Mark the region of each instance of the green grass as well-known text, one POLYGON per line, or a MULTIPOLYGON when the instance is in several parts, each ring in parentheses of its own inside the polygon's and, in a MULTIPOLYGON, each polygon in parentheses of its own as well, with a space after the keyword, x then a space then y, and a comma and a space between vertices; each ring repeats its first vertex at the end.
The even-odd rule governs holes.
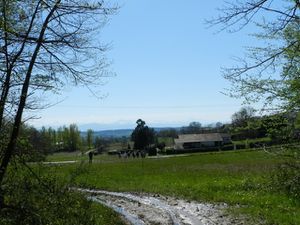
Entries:
POLYGON ((300 224, 300 203, 273 189, 270 180, 270 175, 276 167, 283 159, 260 151, 241 151, 236 152, 206 153, 180 157, 153 159, 118 159, 117 156, 100 156, 96 157, 94 163, 90 165, 85 162, 83 166, 73 165, 50 166, 50 171, 55 172, 65 179, 70 179, 70 174, 74 174, 74 185, 108 190, 159 193, 165 195, 174 196, 187 199, 208 202, 224 202, 230 204, 232 212, 239 214, 245 214, 252 218, 255 224, 263 220, 270 224, 300 224))
POLYGON ((125 225, 125 222, 121 220, 118 214, 111 209, 96 203, 93 203, 92 210, 91 214, 93 214, 97 223, 97 225, 125 225))
POLYGON ((51 154, 46 157, 46 161, 52 162, 61 161, 67 161, 80 160, 85 158, 89 156, 84 155, 80 154, 82 153, 78 151, 74 152, 62 152, 51 154))

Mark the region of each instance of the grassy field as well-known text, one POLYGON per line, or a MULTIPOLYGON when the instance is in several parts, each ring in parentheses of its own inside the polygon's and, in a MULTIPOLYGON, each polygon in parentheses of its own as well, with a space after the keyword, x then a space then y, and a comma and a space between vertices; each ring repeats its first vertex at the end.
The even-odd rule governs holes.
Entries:
POLYGON ((121 220, 118 214, 111 209, 96 203, 93 203, 93 207, 92 208, 93 212, 90 213, 95 216, 96 222, 97 220, 97 225, 126 225, 124 221, 121 220))
MULTIPOLYGON (((117 156, 96 156, 92 165, 85 162, 82 163, 66 165, 53 165, 49 166, 49 172, 58 174, 62 179, 71 180, 75 185, 79 186, 109 190, 120 191, 147 192, 156 193, 193 200, 209 202, 224 202, 229 204, 232 213, 248 215, 248 221, 256 224, 264 221, 268 224, 300 224, 300 203, 277 191, 273 186, 270 178, 278 163, 282 162, 283 159, 266 153, 261 151, 241 151, 237 152, 225 152, 194 154, 186 156, 166 158, 126 159, 118 159, 117 156)), ((70 155, 64 154, 50 156, 52 160, 71 160, 70 155)), ((83 158, 87 161, 87 156, 83 158)))
POLYGON ((52 162, 61 161, 70 161, 79 160, 83 160, 88 157, 87 156, 87 155, 82 154, 82 153, 78 151, 76 152, 61 152, 52 154, 47 156, 46 161, 52 162))

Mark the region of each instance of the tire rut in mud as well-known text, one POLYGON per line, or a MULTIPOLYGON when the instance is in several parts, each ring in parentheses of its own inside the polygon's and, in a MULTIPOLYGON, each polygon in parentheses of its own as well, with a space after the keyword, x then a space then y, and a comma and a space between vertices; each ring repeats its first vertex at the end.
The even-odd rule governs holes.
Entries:
POLYGON ((138 225, 211 225, 215 224, 226 225, 242 225, 244 224, 241 219, 233 218, 225 212, 227 205, 225 204, 214 205, 214 204, 192 202, 164 196, 141 193, 134 193, 111 192, 99 190, 76 189, 89 195, 88 198, 96 202, 106 205, 122 215, 127 220, 129 224, 138 225))

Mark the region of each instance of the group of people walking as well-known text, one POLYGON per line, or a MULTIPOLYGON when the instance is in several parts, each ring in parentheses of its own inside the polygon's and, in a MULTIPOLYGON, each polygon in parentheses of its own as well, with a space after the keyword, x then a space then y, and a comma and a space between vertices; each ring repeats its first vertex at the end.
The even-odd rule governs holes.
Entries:
MULTIPOLYGON (((117 153, 119 158, 128 158, 132 157, 133 158, 140 158, 138 157, 145 158, 146 156, 146 151, 142 150, 128 150, 126 151, 118 151, 117 153)), ((88 154, 89 159, 89 163, 92 163, 93 159, 94 153, 93 151, 89 151, 88 154)))
POLYGON ((127 151, 119 151, 118 154, 119 158, 131 158, 129 157, 136 158, 140 158, 138 157, 145 158, 146 156, 146 152, 142 150, 129 150, 127 151))

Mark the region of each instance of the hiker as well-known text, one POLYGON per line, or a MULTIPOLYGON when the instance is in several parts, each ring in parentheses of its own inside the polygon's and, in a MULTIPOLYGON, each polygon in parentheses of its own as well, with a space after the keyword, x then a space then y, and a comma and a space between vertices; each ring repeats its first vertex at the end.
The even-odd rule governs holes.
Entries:
POLYGON ((88 154, 89 158, 89 163, 92 163, 93 157, 93 152, 91 150, 88 154))
POLYGON ((146 152, 143 150, 141 153, 141 157, 144 158, 146 157, 146 152))

